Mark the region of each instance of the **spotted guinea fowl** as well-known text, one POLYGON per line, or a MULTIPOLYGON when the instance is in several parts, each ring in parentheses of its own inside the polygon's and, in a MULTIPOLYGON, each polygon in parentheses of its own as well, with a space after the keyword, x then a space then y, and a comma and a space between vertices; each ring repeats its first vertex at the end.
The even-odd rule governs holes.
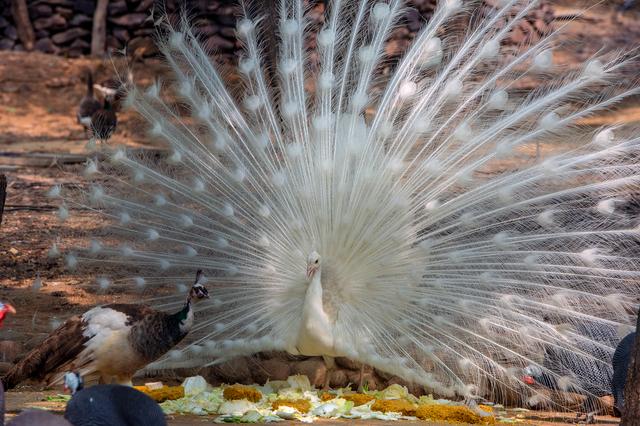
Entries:
MULTIPOLYGON (((617 330, 615 326, 586 321, 569 328, 568 324, 555 325, 559 328, 564 328, 567 338, 575 338, 574 350, 568 350, 548 344, 544 351, 544 360, 540 365, 532 364, 525 368, 523 381, 529 385, 540 385, 552 390, 580 394, 586 397, 579 410, 584 414, 587 423, 595 422, 595 416, 605 408, 599 398, 610 394, 612 377, 613 372, 611 366, 612 352, 609 348, 615 346, 618 341, 617 330), (581 353, 588 353, 592 355, 587 360, 581 357, 581 353)), ((534 404, 538 401, 534 399, 530 403, 534 404)))
POLYGON ((86 72, 86 76, 87 90, 79 105, 77 115, 77 121, 87 129, 91 129, 92 118, 93 114, 97 112, 102 106, 100 102, 95 98, 93 88, 93 77, 91 71, 87 69, 86 72))
POLYGON ((45 380, 52 385, 61 383, 65 372, 71 370, 77 371, 88 380, 131 385, 131 378, 137 371, 166 353, 184 338, 192 328, 194 317, 193 303, 210 296, 204 286, 204 274, 199 270, 183 308, 172 314, 155 310, 145 305, 131 304, 113 304, 96 307, 79 316, 73 316, 58 328, 39 346, 33 349, 2 378, 5 388, 11 389, 24 380, 29 379, 45 380))
POLYGON ((84 384, 81 376, 76 372, 69 372, 65 374, 64 381, 65 388, 71 392, 72 396, 66 407, 64 417, 75 426, 162 426, 167 424, 161 408, 153 399, 141 392, 131 387, 119 385, 99 385, 84 389, 84 384))
POLYGON ((634 346, 636 333, 634 332, 629 334, 620 341, 614 353, 612 361, 613 370, 612 387, 612 392, 614 399, 614 407, 618 414, 624 413, 624 390, 626 382, 629 365, 634 346))
MULTIPOLYGON (((72 426, 69 422, 63 418, 43 410, 26 410, 7 423, 8 426, 72 426)), ((0 426, 5 426, 5 397, 4 388, 0 382, 0 426)))
POLYGON ((92 114, 90 124, 93 137, 105 143, 112 135, 115 132, 117 124, 117 117, 111 103, 108 99, 105 99, 101 108, 100 108, 92 114))

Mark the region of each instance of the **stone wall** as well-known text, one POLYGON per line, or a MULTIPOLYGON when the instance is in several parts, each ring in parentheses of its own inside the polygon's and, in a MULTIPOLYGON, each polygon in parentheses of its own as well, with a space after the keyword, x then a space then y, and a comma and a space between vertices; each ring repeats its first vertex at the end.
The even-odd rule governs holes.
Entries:
MULTIPOLYGON (((96 0, 27 0, 29 13, 36 36, 35 49, 42 52, 74 57, 88 54, 90 50, 91 31, 96 0)), ((179 11, 182 3, 172 0, 160 1, 154 0, 111 0, 108 5, 107 24, 107 48, 110 53, 127 45, 134 49, 147 48, 147 54, 152 54, 152 38, 155 32, 153 19, 149 19, 151 10, 159 11, 161 3, 169 15, 179 11)), ((232 52, 236 47, 234 30, 235 22, 235 1, 230 0, 205 1, 187 2, 187 8, 193 15, 199 26, 203 26, 203 34, 210 45, 224 52, 232 52)), ((1 5, 0 28, 0 50, 24 50, 18 37, 11 12, 10 0, 0 0, 1 5)))
MULTIPOLYGON (((219 53, 232 55, 240 46, 235 36, 236 0, 111 0, 108 5, 107 24, 107 48, 109 53, 127 46, 128 53, 137 52, 143 56, 148 56, 156 53, 153 43, 154 23, 150 16, 151 11, 159 12, 164 9, 170 17, 175 17, 185 4, 194 23, 199 29, 207 47, 219 53)), ((36 36, 35 49, 42 52, 74 57, 89 54, 90 48, 92 21, 96 0, 27 0, 29 14, 36 36)), ((395 52, 403 49, 433 11, 436 0, 410 0, 403 24, 395 30, 389 48, 395 52)), ((9 0, 0 0, 0 50, 24 50, 14 24, 9 0)), ((545 28, 551 16, 546 8, 538 8, 529 20, 524 22, 514 34, 517 43, 545 28)), ((321 20, 324 8, 323 0, 312 0, 316 5, 310 14, 311 20, 321 20)), ((488 4, 496 0, 485 0, 488 4)))

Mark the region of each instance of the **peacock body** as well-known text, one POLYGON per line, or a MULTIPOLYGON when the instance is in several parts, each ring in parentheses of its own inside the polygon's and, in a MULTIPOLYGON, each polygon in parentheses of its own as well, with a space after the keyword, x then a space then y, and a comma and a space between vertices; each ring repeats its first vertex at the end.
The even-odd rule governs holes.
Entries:
MULTIPOLYGON (((203 267, 214 284, 188 345, 149 366, 158 369, 212 364, 233 356, 275 349, 308 355, 345 356, 421 384, 442 395, 474 395, 499 387, 514 390, 525 399, 536 394, 521 379, 520 369, 533 363, 569 385, 571 378, 544 368, 542 357, 548 347, 575 352, 574 362, 610 373, 610 364, 580 348, 595 346, 612 356, 615 343, 601 341, 583 330, 586 323, 627 331, 633 325, 640 280, 637 246, 640 236, 637 217, 624 208, 637 199, 640 176, 638 130, 622 126, 594 129, 581 125, 581 119, 610 108, 640 90, 622 77, 632 59, 613 55, 592 58, 578 70, 562 70, 553 64, 552 43, 560 34, 555 31, 514 53, 501 44, 537 2, 504 0, 478 14, 468 2, 444 0, 385 78, 380 71, 385 61, 385 43, 405 9, 402 1, 333 0, 311 49, 303 0, 279 1, 277 82, 270 81, 266 73, 260 10, 245 10, 236 30, 246 49, 237 66, 244 82, 241 95, 231 90, 187 23, 168 29, 160 47, 175 78, 170 93, 159 82, 146 89, 131 87, 126 102, 148 121, 150 134, 168 145, 167 157, 154 161, 120 147, 104 147, 108 161, 90 161, 84 174, 94 182, 84 191, 55 187, 50 195, 64 198, 58 214, 64 220, 75 207, 88 207, 108 222, 109 233, 95 235, 86 248, 72 247, 64 254, 68 268, 102 266, 98 285, 167 286, 203 267), (519 84, 533 75, 542 82, 536 90, 521 90, 519 84), (177 111, 171 98, 190 109, 187 117, 177 111), (538 160, 534 154, 540 147, 549 154, 538 160), (117 268, 112 277, 102 276, 110 268, 117 268)), ((155 305, 169 308, 172 304, 159 295, 155 305)))

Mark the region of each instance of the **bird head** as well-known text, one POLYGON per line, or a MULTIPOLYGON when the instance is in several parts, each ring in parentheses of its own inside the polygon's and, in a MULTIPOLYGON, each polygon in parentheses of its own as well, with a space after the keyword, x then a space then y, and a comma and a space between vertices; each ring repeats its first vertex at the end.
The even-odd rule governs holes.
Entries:
POLYGON ((311 280, 319 269, 321 264, 320 261, 320 255, 314 250, 308 257, 307 265, 307 269, 306 276, 308 280, 311 280))
POLYGON ((204 285, 204 283, 206 280, 202 270, 198 270, 197 272, 195 281, 190 291, 189 296, 191 300, 201 300, 210 297, 207 290, 204 285))
POLYGON ((15 309, 12 305, 3 303, 0 302, 0 327, 2 326, 4 318, 8 313, 15 314, 16 314, 16 310, 15 309))
POLYGON ((71 371, 65 374, 64 379, 64 390, 70 392, 72 396, 78 391, 82 390, 83 386, 83 380, 79 373, 71 371))
POLYGON ((534 365, 530 365, 524 368, 522 380, 525 384, 530 385, 534 385, 539 382, 538 378, 542 376, 543 372, 541 368, 534 365))

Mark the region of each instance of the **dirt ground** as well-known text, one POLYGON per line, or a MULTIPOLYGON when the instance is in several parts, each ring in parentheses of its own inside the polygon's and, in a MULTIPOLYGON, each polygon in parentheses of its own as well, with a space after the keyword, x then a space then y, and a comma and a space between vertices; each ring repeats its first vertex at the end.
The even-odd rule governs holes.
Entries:
MULTIPOLYGON (((0 173, 6 174, 9 182, 5 213, 0 230, 0 301, 13 303, 19 314, 7 318, 0 332, 0 339, 19 342, 23 351, 33 348, 54 327, 70 315, 80 313, 99 303, 133 301, 141 295, 125 289, 97 292, 92 271, 70 273, 64 269, 61 260, 48 260, 47 253, 52 243, 60 236, 68 243, 81 240, 83 236, 100 229, 100 223, 88 213, 79 213, 63 224, 56 219, 55 207, 46 197, 47 192, 55 183, 86 185, 80 172, 86 159, 84 147, 86 143, 84 132, 76 122, 75 111, 85 89, 81 79, 84 67, 91 66, 102 79, 112 74, 113 63, 87 59, 68 59, 36 53, 0 52, 0 173), (38 292, 31 289, 37 274, 42 278, 43 286, 38 292)), ((587 12, 582 20, 569 24, 566 30, 576 43, 562 47, 555 55, 577 66, 601 47, 609 49, 631 49, 640 46, 640 13, 637 9, 623 13, 601 5, 587 12)), ((124 112, 118 116, 118 130, 110 142, 144 149, 157 148, 144 132, 144 128, 134 113, 124 112)), ((614 114, 605 114, 590 118, 585 124, 596 126, 617 121, 640 123, 640 102, 636 99, 628 102, 614 114)), ((7 394, 7 409, 10 414, 32 405, 43 406, 42 397, 56 392, 35 392, 34 388, 26 387, 7 394)), ((145 86, 164 70, 159 61, 147 60, 133 64, 135 82, 145 86)), ((534 413, 531 424, 546 425, 570 421, 575 415, 558 413, 534 413)), ((171 420, 171 425, 210 423, 211 419, 181 417, 171 420)), ((575 13, 575 2, 566 0, 557 7, 556 14, 569 15, 575 13)), ((599 424, 617 424, 617 419, 602 417, 599 424)), ((4 362, 12 359, 0 359, 0 370, 7 367, 4 362)), ((335 422, 320 422, 327 425, 335 422)))

